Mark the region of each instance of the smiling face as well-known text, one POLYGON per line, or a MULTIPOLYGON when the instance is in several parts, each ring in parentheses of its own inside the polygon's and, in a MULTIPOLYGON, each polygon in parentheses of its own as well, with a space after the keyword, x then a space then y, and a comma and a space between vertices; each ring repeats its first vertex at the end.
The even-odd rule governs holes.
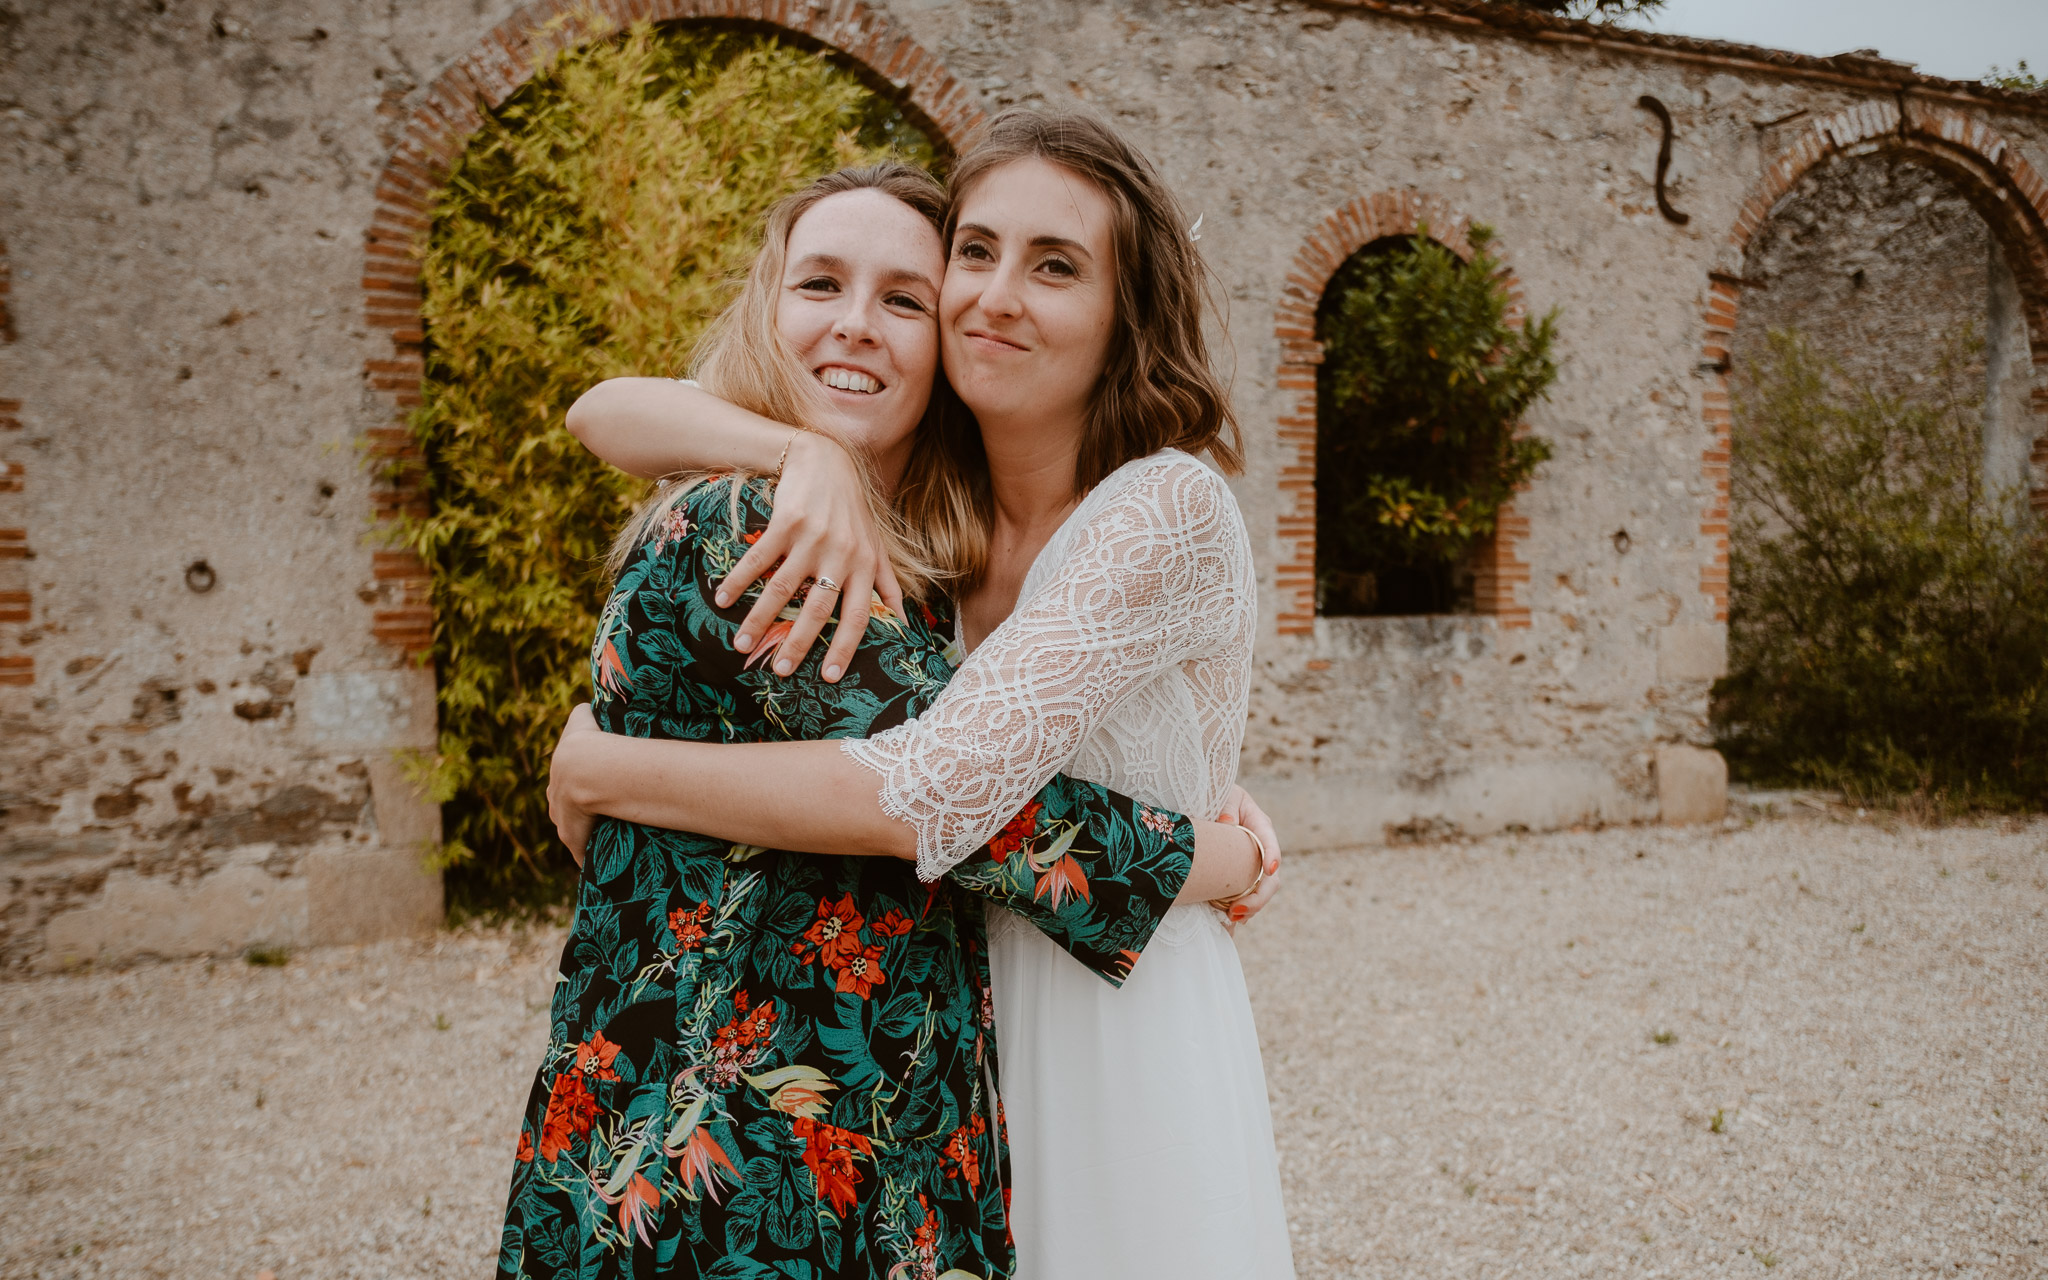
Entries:
POLYGON ((990 170, 965 192, 958 210, 939 308, 945 364, 952 386, 977 417, 991 446, 1007 430, 1071 431, 1077 443, 1108 357, 1116 318, 1113 205, 1093 182, 1040 157, 1025 157, 990 170))
POLYGON ((925 217, 890 195, 866 188, 828 196, 807 209, 790 230, 776 308, 776 330, 818 381, 824 407, 819 419, 849 444, 866 449, 884 475, 899 473, 914 431, 928 403, 938 365, 937 313, 944 252, 939 234, 925 217))

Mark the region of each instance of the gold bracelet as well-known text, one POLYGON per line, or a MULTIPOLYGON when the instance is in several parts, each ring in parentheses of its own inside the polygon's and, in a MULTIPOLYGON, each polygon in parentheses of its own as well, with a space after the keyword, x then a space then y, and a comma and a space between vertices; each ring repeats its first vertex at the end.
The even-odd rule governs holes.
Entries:
POLYGON ((1257 874, 1253 882, 1244 890, 1225 898, 1211 900, 1210 905, 1227 912, 1230 908, 1256 892, 1266 876, 1267 853, 1261 839, 1249 828, 1237 823, 1231 823, 1252 839, 1257 855, 1257 874))
POLYGON ((787 456, 790 448, 797 437, 804 433, 805 428, 799 428, 792 429, 792 434, 786 441, 778 457, 776 472, 777 478, 781 476, 786 466, 787 456))

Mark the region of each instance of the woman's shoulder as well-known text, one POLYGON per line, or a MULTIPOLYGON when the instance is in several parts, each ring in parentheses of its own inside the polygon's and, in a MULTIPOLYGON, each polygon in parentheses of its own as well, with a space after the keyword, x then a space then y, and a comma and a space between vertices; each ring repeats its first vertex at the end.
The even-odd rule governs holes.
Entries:
POLYGON ((1162 523, 1178 529, 1225 517, 1239 519, 1235 497, 1221 474, 1198 458, 1179 449, 1167 448, 1128 462, 1114 471, 1092 490, 1084 504, 1101 513, 1113 507, 1140 508, 1155 514, 1162 523))
POLYGON ((766 526, 773 509, 772 483, 761 477, 743 477, 728 473, 711 475, 686 482, 687 487, 669 499, 662 517, 647 530, 648 549, 653 553, 729 543, 749 543, 766 526))

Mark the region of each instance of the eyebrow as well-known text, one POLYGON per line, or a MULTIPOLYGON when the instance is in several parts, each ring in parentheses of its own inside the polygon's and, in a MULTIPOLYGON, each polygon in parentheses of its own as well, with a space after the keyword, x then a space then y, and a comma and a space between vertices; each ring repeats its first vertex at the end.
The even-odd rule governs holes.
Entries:
MULTIPOLYGON (((1030 239, 1027 244, 1032 247, 1048 247, 1068 250, 1085 257, 1092 257, 1087 247, 1082 243, 1069 238, 1051 235, 1039 235, 1030 239)), ((955 228, 958 233, 973 234, 1000 241, 1002 237, 992 229, 981 224, 963 223, 955 228)))
MULTIPOLYGON (((815 269, 833 271, 848 275, 852 275, 852 268, 845 260, 835 255, 820 253, 812 253, 806 255, 793 264, 798 272, 815 269)), ((890 284, 916 284, 937 293, 938 286, 924 273, 902 268, 897 268, 882 273, 884 282, 890 284)))

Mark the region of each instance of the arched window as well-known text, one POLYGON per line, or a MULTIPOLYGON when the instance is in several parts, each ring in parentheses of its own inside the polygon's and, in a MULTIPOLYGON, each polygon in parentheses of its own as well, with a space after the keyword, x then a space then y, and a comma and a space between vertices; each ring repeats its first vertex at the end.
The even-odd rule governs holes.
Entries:
POLYGON ((1549 451, 1547 443, 1520 430, 1523 415, 1555 377, 1550 316, 1524 325, 1484 226, 1462 227, 1463 254, 1434 238, 1425 224, 1409 236, 1380 236, 1354 251, 1332 274, 1317 305, 1315 334, 1323 356, 1316 375, 1316 611, 1323 616, 1425 615, 1479 611, 1481 578, 1491 567, 1500 514, 1549 451))

